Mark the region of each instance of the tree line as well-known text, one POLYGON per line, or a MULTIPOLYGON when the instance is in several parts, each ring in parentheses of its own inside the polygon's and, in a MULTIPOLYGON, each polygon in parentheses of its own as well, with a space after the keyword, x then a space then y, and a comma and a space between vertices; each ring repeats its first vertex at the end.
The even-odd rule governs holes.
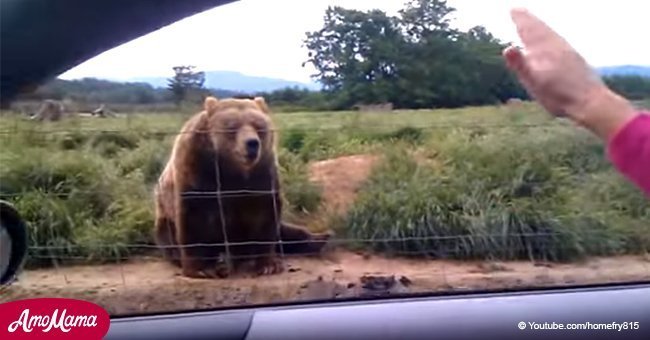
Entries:
MULTIPOLYGON (((53 99, 60 100, 67 99, 83 104, 97 105, 101 103, 110 104, 152 105, 165 103, 174 104, 178 99, 174 97, 174 92, 169 88, 155 88, 145 83, 127 83, 115 82, 90 78, 85 78, 78 80, 67 80, 57 79, 42 86, 34 92, 23 94, 18 100, 36 100, 53 99)), ((270 92, 260 92, 248 94, 216 89, 204 89, 202 94, 211 93, 219 98, 243 96, 264 96, 271 105, 284 111, 320 111, 352 108, 342 104, 342 94, 335 91, 311 91, 303 88, 289 87, 270 92)), ((646 77, 626 75, 604 77, 604 81, 615 91, 632 100, 650 99, 650 78, 646 77)), ((181 98, 185 98, 184 92, 181 98)))
MULTIPOLYGON (((477 26, 465 31, 453 28, 451 16, 456 10, 444 0, 409 0, 394 17, 380 10, 359 11, 335 6, 326 9, 322 29, 307 33, 303 42, 308 51, 306 63, 313 65, 317 71, 312 77, 324 86, 322 91, 293 88, 280 89, 272 92, 241 93, 204 87, 204 74, 191 66, 174 66, 174 76, 169 79, 167 88, 157 88, 145 83, 121 83, 90 78, 69 81, 57 79, 39 88, 36 92, 22 96, 31 99, 69 99, 80 102, 142 104, 197 102, 210 93, 218 97, 247 96, 265 96, 271 105, 289 110, 327 110, 348 109, 360 104, 392 103, 395 108, 433 108, 496 104, 512 98, 529 99, 526 92, 507 68, 500 53, 509 44, 497 39, 485 27, 477 26)), ((614 75, 603 79, 615 91, 633 100, 650 98, 650 77, 614 75)))
POLYGON ((644 77, 637 75, 612 75, 614 76, 603 77, 606 84, 613 90, 631 100, 637 100, 650 99, 650 77, 644 77))
MULTIPOLYGON (((66 99, 81 103, 131 104, 148 104, 171 103, 191 98, 195 84, 190 81, 186 83, 182 75, 178 85, 170 80, 168 88, 154 87, 148 83, 128 82, 119 82, 93 78, 86 78, 71 80, 55 79, 39 87, 33 92, 20 94, 19 100, 39 100, 50 99, 61 100, 66 99)), ((238 94, 237 92, 219 89, 205 89, 201 86, 202 90, 220 97, 230 97, 238 94)), ((184 71, 185 66, 181 66, 184 71)))
POLYGON ((349 107, 356 104, 390 102, 399 108, 429 108, 492 104, 512 98, 527 99, 526 93, 505 66, 501 53, 507 44, 496 38, 481 25, 464 31, 453 28, 451 16, 456 10, 444 0, 411 0, 393 17, 380 10, 360 11, 331 6, 326 10, 323 27, 317 31, 307 33, 305 44, 309 51, 307 63, 312 64, 318 72, 313 77, 322 83, 339 107, 349 107))

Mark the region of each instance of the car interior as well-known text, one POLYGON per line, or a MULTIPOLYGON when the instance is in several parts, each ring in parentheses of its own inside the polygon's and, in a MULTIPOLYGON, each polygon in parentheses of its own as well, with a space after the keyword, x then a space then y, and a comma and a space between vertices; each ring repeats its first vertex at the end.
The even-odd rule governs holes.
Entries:
MULTIPOLYGON (((377 297, 355 297, 336 299, 314 299, 310 301, 269 303, 222 308, 190 309, 171 312, 111 315, 111 324, 105 339, 347 339, 473 339, 477 338, 528 339, 566 338, 577 339, 650 339, 650 280, 636 282, 602 283, 540 287, 445 291, 402 294, 398 293, 377 297), (595 330, 532 329, 518 326, 521 322, 542 324, 567 323, 626 323, 635 326, 626 330, 595 330)), ((1 52, 1 100, 4 108, 20 93, 33 90, 40 84, 85 61, 122 44, 198 13, 232 3, 237 0, 194 0, 190 1, 156 0, 117 1, 113 0, 68 0, 62 1, 40 0, 2 0, 0 4, 1 52)), ((1 265, 3 290, 11 290, 13 281, 20 280, 22 264, 28 251, 27 223, 16 208, 7 202, 0 204, 1 265)), ((236 34, 235 32, 210 32, 209 35, 236 34)))

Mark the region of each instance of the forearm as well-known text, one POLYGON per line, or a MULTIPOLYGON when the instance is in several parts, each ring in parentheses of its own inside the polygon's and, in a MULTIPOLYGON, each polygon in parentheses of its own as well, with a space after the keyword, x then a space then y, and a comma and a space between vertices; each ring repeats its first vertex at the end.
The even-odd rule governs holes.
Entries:
POLYGON ((594 88, 591 93, 585 96, 586 101, 567 108, 567 112, 570 117, 579 124, 590 130, 602 139, 604 142, 609 143, 614 136, 625 126, 636 117, 638 113, 629 101, 615 93, 603 85, 603 86, 594 88))
POLYGON ((600 137, 607 145, 608 157, 615 167, 627 178, 634 183, 650 197, 650 115, 638 112, 629 101, 603 86, 594 89, 586 98, 590 98, 585 102, 568 108, 567 112, 571 118, 579 124, 587 128, 600 137))

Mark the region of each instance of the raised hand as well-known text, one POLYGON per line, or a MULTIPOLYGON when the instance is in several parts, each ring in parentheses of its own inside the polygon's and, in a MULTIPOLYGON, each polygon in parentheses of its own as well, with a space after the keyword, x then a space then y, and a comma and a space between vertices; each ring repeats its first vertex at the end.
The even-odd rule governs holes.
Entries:
POLYGON ((608 139, 611 134, 634 115, 633 109, 627 101, 611 92, 585 60, 569 43, 537 17, 525 9, 512 9, 511 16, 523 44, 523 49, 512 47, 506 48, 503 53, 508 67, 515 72, 523 86, 546 110, 557 116, 566 116, 585 126, 603 138, 608 139))

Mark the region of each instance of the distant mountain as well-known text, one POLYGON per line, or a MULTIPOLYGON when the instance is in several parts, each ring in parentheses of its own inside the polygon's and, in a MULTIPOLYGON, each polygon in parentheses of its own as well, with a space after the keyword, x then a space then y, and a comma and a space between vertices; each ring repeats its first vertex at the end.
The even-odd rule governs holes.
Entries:
POLYGON ((650 77, 650 66, 626 65, 622 65, 618 66, 601 67, 597 69, 601 76, 622 75, 636 75, 646 77, 650 77))
MULTIPOLYGON (((322 87, 316 83, 305 83, 281 79, 246 75, 238 72, 230 71, 205 71, 205 82, 204 87, 212 89, 219 89, 245 93, 264 92, 268 92, 288 87, 294 87, 305 88, 311 90, 318 90, 322 87)), ((144 82, 156 87, 167 87, 167 77, 137 77, 127 80, 130 82, 144 82)))

